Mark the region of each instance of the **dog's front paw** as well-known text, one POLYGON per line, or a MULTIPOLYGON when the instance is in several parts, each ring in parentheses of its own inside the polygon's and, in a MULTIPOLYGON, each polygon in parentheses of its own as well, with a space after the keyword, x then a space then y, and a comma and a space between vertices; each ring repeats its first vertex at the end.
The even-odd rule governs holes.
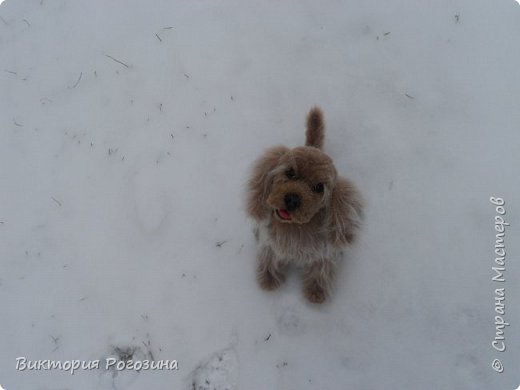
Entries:
POLYGON ((262 289, 267 290, 273 290, 279 287, 282 282, 283 282, 284 278, 282 274, 275 274, 268 270, 263 270, 258 272, 257 278, 260 285, 262 289))
POLYGON ((308 301, 312 303, 323 303, 325 300, 327 296, 326 290, 321 286, 318 283, 314 282, 304 287, 304 294, 308 301))

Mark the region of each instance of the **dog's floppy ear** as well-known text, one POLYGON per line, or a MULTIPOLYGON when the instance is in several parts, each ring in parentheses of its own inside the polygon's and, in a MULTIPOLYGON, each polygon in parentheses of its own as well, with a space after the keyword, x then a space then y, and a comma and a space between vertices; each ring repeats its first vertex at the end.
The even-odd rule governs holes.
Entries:
POLYGON ((277 166, 281 157, 290 150, 283 146, 277 146, 267 150, 254 164, 252 175, 248 183, 248 189, 247 210, 250 216, 251 216, 257 220, 261 220, 267 218, 270 212, 269 208, 266 202, 269 195, 272 179, 272 172, 277 166))
POLYGON ((361 225, 363 217, 363 208, 361 196, 352 182, 342 177, 338 177, 335 185, 332 191, 328 214, 329 221, 328 232, 329 241, 334 245, 340 247, 348 243, 352 243, 355 239, 357 231, 361 225))

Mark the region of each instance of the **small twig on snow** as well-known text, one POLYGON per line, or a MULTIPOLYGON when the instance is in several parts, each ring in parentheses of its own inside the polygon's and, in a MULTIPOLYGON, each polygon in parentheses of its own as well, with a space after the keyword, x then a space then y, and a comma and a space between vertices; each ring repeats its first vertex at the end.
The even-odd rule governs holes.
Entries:
POLYGON ((130 68, 128 67, 130 66, 125 63, 107 54, 105 54, 105 56, 122 65, 126 67, 126 68, 130 68))
POLYGON ((80 82, 82 78, 82 72, 81 72, 78 79, 75 84, 71 87, 73 89, 77 87, 77 86, 80 82))

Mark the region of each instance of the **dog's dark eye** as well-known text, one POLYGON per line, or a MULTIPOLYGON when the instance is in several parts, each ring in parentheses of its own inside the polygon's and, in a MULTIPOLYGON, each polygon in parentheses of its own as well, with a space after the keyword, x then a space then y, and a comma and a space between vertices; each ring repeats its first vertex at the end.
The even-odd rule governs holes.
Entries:
POLYGON ((324 189, 324 187, 322 183, 319 183, 313 186, 312 187, 312 191, 316 193, 322 193, 324 189))
POLYGON ((285 171, 285 173, 286 177, 290 179, 294 179, 296 176, 295 170, 292 168, 290 168, 285 171))

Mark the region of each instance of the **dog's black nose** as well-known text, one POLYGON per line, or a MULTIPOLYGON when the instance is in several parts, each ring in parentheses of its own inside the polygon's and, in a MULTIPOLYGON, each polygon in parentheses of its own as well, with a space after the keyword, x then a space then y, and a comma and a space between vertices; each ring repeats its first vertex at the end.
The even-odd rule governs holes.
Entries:
POLYGON ((284 200, 287 211, 293 211, 300 207, 301 203, 301 199, 299 195, 295 193, 289 193, 285 195, 284 200))

